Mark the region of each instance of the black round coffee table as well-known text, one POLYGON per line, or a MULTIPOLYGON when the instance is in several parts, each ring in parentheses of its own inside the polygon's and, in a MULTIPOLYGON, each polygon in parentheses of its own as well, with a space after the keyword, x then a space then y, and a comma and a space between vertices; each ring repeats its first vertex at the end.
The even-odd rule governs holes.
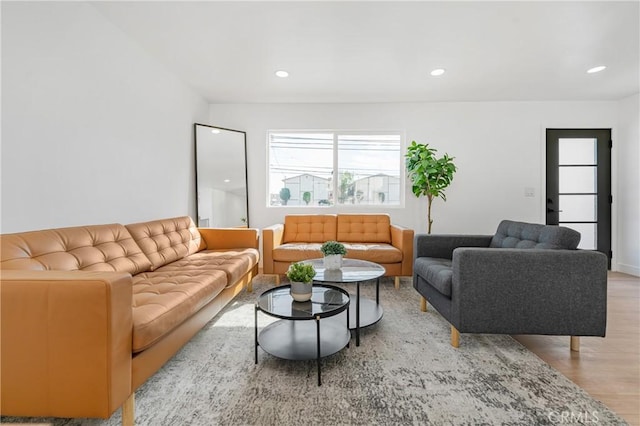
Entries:
POLYGON ((349 328, 355 330, 356 338, 356 346, 360 345, 360 328, 366 327, 376 323, 383 317, 383 309, 379 302, 379 291, 380 279, 385 273, 385 268, 376 263, 362 260, 346 258, 342 260, 342 267, 338 270, 325 270, 323 258, 302 261, 314 266, 316 273, 313 279, 315 283, 335 283, 339 284, 356 283, 356 290, 355 309, 352 309, 350 315, 349 328), (360 283, 376 280, 376 300, 374 301, 360 296, 360 283))
POLYGON ((266 291, 260 295, 255 306, 255 363, 258 363, 258 345, 266 352, 280 358, 291 360, 304 360, 317 359, 318 386, 321 386, 321 358, 334 354, 349 345, 350 333, 348 325, 350 300, 348 292, 338 287, 322 284, 313 284, 311 301, 305 302, 295 302, 290 294, 290 285, 276 287, 266 291), (258 332, 258 311, 279 319, 258 332), (346 310, 346 319, 342 320, 335 317, 346 310))

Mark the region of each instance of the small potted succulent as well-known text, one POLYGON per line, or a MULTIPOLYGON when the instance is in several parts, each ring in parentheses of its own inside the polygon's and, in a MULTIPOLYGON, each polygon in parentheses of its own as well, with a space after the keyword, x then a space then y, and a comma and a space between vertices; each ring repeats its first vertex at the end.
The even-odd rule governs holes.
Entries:
POLYGON ((325 269, 332 270, 340 269, 342 266, 342 257, 347 254, 346 247, 342 243, 335 241, 327 241, 322 245, 320 249, 324 256, 324 263, 325 269))
POLYGON ((294 300, 298 302, 304 302, 310 300, 312 295, 312 285, 313 277, 317 274, 313 266, 313 265, 301 262, 290 264, 286 274, 287 277, 291 283, 290 293, 294 300))

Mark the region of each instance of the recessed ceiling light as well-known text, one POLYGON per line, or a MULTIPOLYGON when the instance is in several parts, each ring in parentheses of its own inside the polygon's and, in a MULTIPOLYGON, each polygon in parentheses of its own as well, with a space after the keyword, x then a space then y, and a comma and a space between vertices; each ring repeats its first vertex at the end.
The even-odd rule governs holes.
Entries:
POLYGON ((604 70, 605 68, 606 70, 606 66, 602 65, 601 66, 597 66, 589 69, 588 68, 587 73, 591 74, 592 73, 596 73, 604 70))
POLYGON ((215 134, 219 134, 220 132, 220 130, 218 129, 211 129, 211 133, 215 134))
POLYGON ((225 184, 226 183, 229 183, 230 181, 230 179, 224 179, 225 184))
POLYGON ((439 76, 444 74, 445 72, 445 70, 441 68, 436 69, 432 70, 430 74, 433 76, 439 76))
POLYGON ((275 72, 275 75, 281 78, 285 78, 289 76, 289 73, 287 71, 281 70, 279 70, 275 72))

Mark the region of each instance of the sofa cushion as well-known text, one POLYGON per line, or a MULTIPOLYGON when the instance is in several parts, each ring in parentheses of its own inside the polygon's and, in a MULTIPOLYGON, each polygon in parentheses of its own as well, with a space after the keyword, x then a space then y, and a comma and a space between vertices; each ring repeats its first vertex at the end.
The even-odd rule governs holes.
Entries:
POLYGON ((509 220, 503 220, 499 225, 497 230, 490 243, 490 247, 497 248, 546 249, 576 249, 581 238, 580 233, 572 229, 564 227, 511 221, 509 220))
POLYGON ((133 353, 143 351, 189 318, 217 295, 224 290, 227 280, 225 272, 208 269, 193 268, 189 270, 175 271, 158 271, 142 273, 133 277, 133 353))
POLYGON ((283 262, 294 262, 322 257, 323 255, 321 251, 320 252, 321 243, 286 243, 275 248, 272 253, 274 261, 283 262))
POLYGON ((91 271, 112 271, 129 273, 133 275, 149 270, 151 262, 135 242, 127 229, 122 224, 109 224, 55 229, 0 235, 0 268, 5 269, 47 270, 72 271, 76 270, 91 271))
POLYGON ((285 215, 283 242, 286 243, 298 242, 307 243, 322 243, 336 239, 336 215, 285 215))
POLYGON ((244 249, 206 250, 198 252, 159 268, 156 272, 190 270, 195 269, 201 271, 207 270, 222 271, 226 274, 227 282, 227 286, 235 285, 240 278, 248 272, 258 263, 259 255, 258 250, 250 248, 244 249))
MULTIPOLYGON (((403 255, 400 250, 388 244, 368 244, 344 243, 347 250, 346 258, 351 258, 369 261, 382 264, 389 263, 397 263, 402 261, 403 255)), ((274 261, 283 262, 293 262, 324 257, 320 249, 322 244, 318 243, 288 243, 277 247, 273 251, 273 257, 274 261)))
POLYGON ((453 276, 452 265, 452 261, 448 259, 424 257, 415 258, 414 269, 414 273, 422 278, 444 295, 450 298, 451 296, 452 280, 453 276))
POLYGON ((370 243, 391 243, 390 220, 389 216, 385 214, 340 214, 337 218, 337 240, 343 242, 370 243))
POLYGON ((345 247, 347 250, 346 258, 351 258, 374 262, 379 264, 398 263, 403 261, 403 252, 390 244, 364 243, 359 244, 355 243, 345 243, 345 247))
POLYGON ((160 267, 206 248, 196 226, 189 216, 180 217, 125 225, 136 242, 152 263, 151 270, 154 270, 160 267))

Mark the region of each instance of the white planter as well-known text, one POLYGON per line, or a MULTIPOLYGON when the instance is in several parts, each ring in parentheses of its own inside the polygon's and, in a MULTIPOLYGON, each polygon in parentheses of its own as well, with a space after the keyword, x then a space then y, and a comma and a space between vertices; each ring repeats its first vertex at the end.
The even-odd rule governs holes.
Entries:
POLYGON ((304 302, 310 300, 312 295, 312 282, 307 283, 301 282, 291 282, 290 293, 294 300, 298 302, 304 302))
POLYGON ((335 254, 337 255, 328 255, 323 258, 324 265, 325 269, 330 270, 336 270, 341 268, 342 266, 342 258, 343 256, 339 254, 335 254))

